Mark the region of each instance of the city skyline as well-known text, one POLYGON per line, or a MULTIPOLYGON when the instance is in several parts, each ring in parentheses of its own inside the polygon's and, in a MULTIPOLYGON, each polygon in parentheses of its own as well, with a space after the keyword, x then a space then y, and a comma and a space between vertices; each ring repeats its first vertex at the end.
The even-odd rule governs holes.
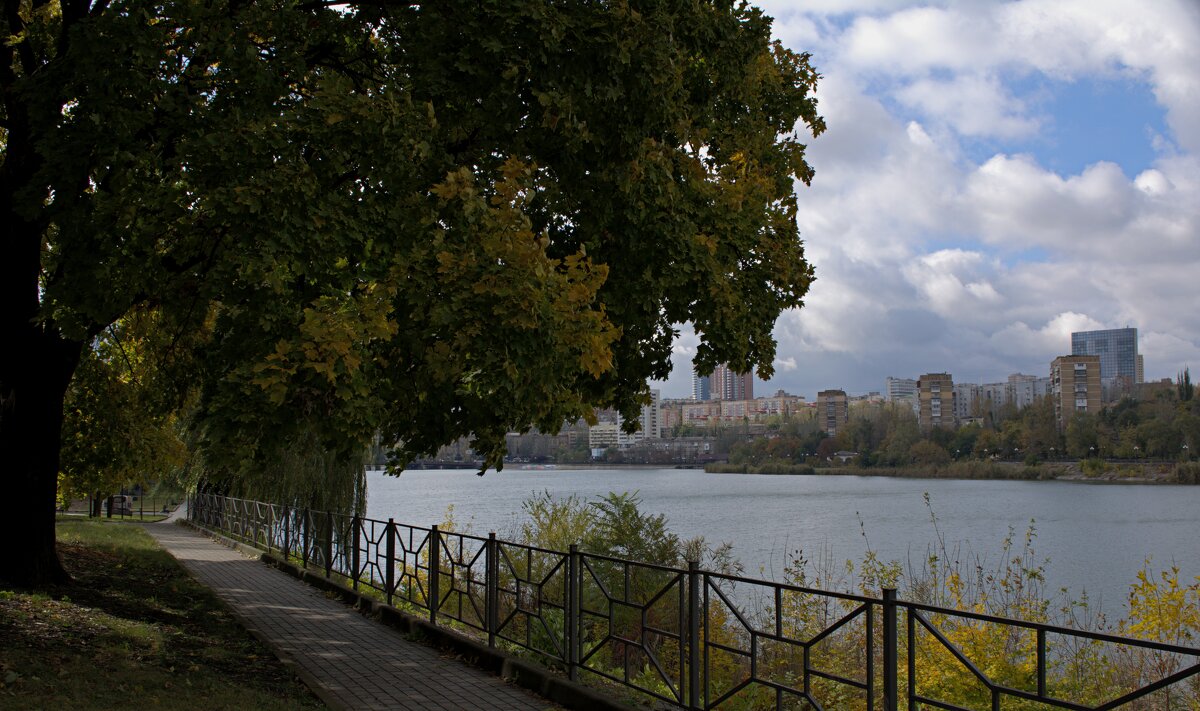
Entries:
MULTIPOLYGON (((889 1, 813 2, 798 8, 783 0, 763 0, 759 4, 776 19, 775 35, 791 49, 810 52, 823 78, 816 94, 830 130, 810 143, 809 156, 817 172, 812 187, 797 186, 801 235, 817 276, 802 310, 783 313, 774 330, 779 346, 773 379, 758 379, 762 392, 814 393, 831 387, 856 392, 883 390, 887 376, 914 378, 925 372, 951 371, 957 381, 996 382, 1015 372, 1046 376, 1053 358, 1071 353, 1071 332, 1137 327, 1148 381, 1171 376, 1200 361, 1200 314, 1191 307, 1200 295, 1200 17, 1200 6, 1181 0, 1150 4, 1036 0, 943 5, 889 1)), ((686 397, 691 391, 690 360, 699 341, 685 324, 675 345, 674 371, 668 380, 651 384, 668 397, 686 397)))
MULTIPOLYGON (((1058 368, 1058 359, 1071 356, 1096 356, 1101 368, 1097 374, 1098 382, 1103 382, 1105 389, 1122 377, 1127 386, 1146 382, 1142 372, 1143 362, 1138 350, 1138 328, 1124 328, 1097 331, 1074 332, 1070 334, 1071 348, 1069 352, 1055 358, 1050 364, 1050 375, 1015 372, 1009 374, 1002 380, 956 381, 953 386, 956 390, 961 386, 980 388, 1012 388, 1017 383, 1024 383, 1024 391, 1012 395, 1020 402, 1019 407, 1027 406, 1037 394, 1033 384, 1040 382, 1049 384, 1058 368)), ((892 374, 885 377, 883 389, 848 393, 855 397, 876 394, 889 401, 910 397, 916 399, 918 391, 918 378, 892 374)), ((708 385, 709 377, 697 375, 693 368, 691 400, 701 401, 727 399, 744 399, 713 394, 708 385)), ((805 393, 790 392, 780 389, 778 393, 808 398, 805 393)), ((753 393, 753 376, 746 381, 749 392, 753 393)), ((727 366, 721 365, 716 372, 728 373, 727 366)), ((815 400, 820 401, 822 393, 818 392, 815 400)), ((671 399, 688 399, 667 395, 671 399)), ((959 418, 967 416, 959 412, 959 418)))

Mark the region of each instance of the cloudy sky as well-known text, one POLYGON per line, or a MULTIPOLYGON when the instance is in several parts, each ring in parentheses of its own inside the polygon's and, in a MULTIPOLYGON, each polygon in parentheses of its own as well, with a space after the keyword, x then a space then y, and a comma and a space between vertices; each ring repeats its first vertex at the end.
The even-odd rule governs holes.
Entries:
MULTIPOLYGON (((1173 376, 1187 364, 1200 369, 1200 8, 1198 0, 965 0, 936 4, 883 0, 758 0, 775 21, 775 35, 794 50, 811 52, 823 78, 816 96, 830 129, 810 144, 810 160, 818 172, 811 188, 798 185, 800 231, 818 275, 802 310, 783 313, 775 328, 779 346, 774 379, 756 382, 756 395, 782 389, 811 398, 822 388, 842 388, 854 395, 884 388, 884 379, 948 370, 958 382, 996 382, 1013 373, 1048 374, 1050 359, 1069 352, 1071 331, 1131 326, 1138 327, 1147 380, 1173 376)), ((661 387, 666 397, 690 396, 690 361, 698 339, 685 329, 676 343, 675 372, 661 387)))

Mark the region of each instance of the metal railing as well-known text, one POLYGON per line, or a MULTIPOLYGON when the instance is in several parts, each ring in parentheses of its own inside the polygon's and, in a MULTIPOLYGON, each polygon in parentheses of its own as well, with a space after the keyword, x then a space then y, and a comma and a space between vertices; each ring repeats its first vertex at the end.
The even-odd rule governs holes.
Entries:
POLYGON ((125 520, 158 520, 167 516, 183 501, 183 496, 153 496, 131 495, 117 495, 73 500, 58 508, 57 512, 61 514, 92 516, 125 520))
POLYGON ((839 593, 703 570, 694 562, 685 569, 589 554, 572 545, 567 552, 463 533, 199 493, 190 500, 189 516, 195 524, 319 570, 385 602, 487 640, 488 645, 523 651, 576 680, 585 675, 630 687, 669 705, 690 709, 733 708, 898 709, 940 708, 952 710, 1030 708, 1097 709, 1200 709, 1200 649, 898 600, 894 589, 884 588, 879 598, 839 593))

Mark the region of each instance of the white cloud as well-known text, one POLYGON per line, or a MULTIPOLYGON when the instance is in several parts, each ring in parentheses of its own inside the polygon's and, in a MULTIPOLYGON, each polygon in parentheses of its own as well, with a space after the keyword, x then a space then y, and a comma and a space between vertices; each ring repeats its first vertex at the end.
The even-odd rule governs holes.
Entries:
POLYGON ((1040 328, 1034 328, 1022 321, 1014 322, 992 333, 989 339, 989 345, 998 353, 1017 358, 1031 354, 1040 355, 1047 364, 1054 357, 1070 353, 1071 333, 1076 331, 1101 329, 1105 326, 1084 314, 1065 312, 1056 315, 1040 328))
POLYGON ((991 18, 943 8, 918 7, 905 9, 883 17, 864 16, 857 19, 847 32, 842 44, 844 51, 842 58, 850 64, 864 70, 911 76, 923 74, 932 68, 966 69, 995 61, 998 49, 994 40, 995 28, 991 18))
POLYGON ((773 364, 777 372, 789 372, 794 371, 798 368, 796 359, 792 356, 787 358, 776 358, 773 364))
POLYGON ((1040 120, 1025 115, 1026 108, 1023 102, 1013 96, 996 77, 983 74, 961 74, 949 79, 920 78, 894 92, 901 102, 920 111, 927 116, 935 116, 954 127, 959 134, 972 137, 991 136, 1006 138, 1028 137, 1036 134, 1041 124, 1040 120))
POLYGON ((975 216, 974 230, 988 243, 1021 249, 1042 248, 1081 261, 1195 261, 1200 255, 1200 194, 1179 171, 1164 165, 1129 180, 1115 164, 1098 161, 1078 175, 1062 177, 1041 167, 1028 156, 997 155, 968 177, 963 196, 962 212, 975 216), (1168 176, 1166 170, 1176 173, 1180 182, 1168 176))
POLYGON ((989 266, 980 253, 954 249, 945 249, 921 256, 904 265, 902 272, 913 287, 923 295, 928 308, 942 317, 959 320, 974 321, 986 316, 988 309, 1001 301, 1000 295, 989 281, 985 271, 989 266))
POLYGON ((968 179, 965 198, 976 215, 981 236, 988 241, 1025 247, 1038 246, 1062 249, 1077 245, 1080 234, 1094 236, 1107 225, 1125 223, 1129 220, 1131 186, 1115 164, 1098 162, 1080 175, 1065 179, 1038 166, 1031 157, 998 155, 986 162, 968 179))
POLYGON ((1160 196, 1166 194, 1172 187, 1170 182, 1161 171, 1154 169, 1149 169, 1138 175, 1134 182, 1136 187, 1148 196, 1160 196))
POLYGON ((841 15, 855 13, 866 13, 898 10, 914 5, 913 0, 807 0, 801 5, 792 0, 759 0, 755 5, 763 8, 771 16, 777 19, 783 19, 798 13, 822 15, 841 15))

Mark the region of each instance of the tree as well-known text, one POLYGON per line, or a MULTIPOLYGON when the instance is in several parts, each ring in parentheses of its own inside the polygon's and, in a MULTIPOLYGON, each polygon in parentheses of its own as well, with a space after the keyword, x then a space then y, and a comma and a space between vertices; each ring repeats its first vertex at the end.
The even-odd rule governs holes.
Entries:
POLYGON ((917 418, 911 412, 901 409, 894 412, 895 416, 890 424, 889 432, 881 445, 881 452, 887 465, 893 466, 909 464, 910 448, 922 439, 917 418))
POLYGON ((1180 402, 1187 402, 1193 399, 1194 391, 1194 386, 1191 381, 1189 368, 1185 368, 1183 372, 1177 377, 1177 391, 1180 402))
POLYGON ((1068 422, 1064 437, 1064 442, 1067 453, 1071 456, 1083 458, 1097 456, 1100 452, 1101 439, 1099 433, 1099 418, 1093 413, 1075 413, 1068 422))
POLYGON ((506 431, 554 430, 602 405, 617 407, 629 422, 648 397, 646 379, 666 376, 677 325, 689 321, 702 337, 695 363, 702 372, 721 362, 769 377, 774 354, 773 325, 780 310, 799 306, 813 276, 797 233, 794 182, 811 180, 801 132, 820 133, 809 58, 770 42, 770 20, 756 9, 724 3, 549 3, 539 0, 342 5, 308 2, 22 2, 6 1, 0 95, 3 126, 0 214, 8 231, 0 250, 0 455, 10 498, 31 504, 3 518, 5 539, 29 542, 11 551, 5 576, 30 585, 64 578, 54 550, 53 501, 60 461, 64 395, 99 335, 133 313, 152 312, 169 349, 188 349, 175 366, 197 390, 186 424, 206 477, 231 488, 282 476, 287 461, 329 478, 353 473, 377 432, 401 462, 466 434, 492 464, 501 461, 506 431))
POLYGON ((1050 397, 1037 398, 1034 403, 1021 412, 1026 425, 1025 438, 1023 445, 1025 450, 1040 457, 1046 457, 1057 451, 1062 452, 1061 438, 1058 430, 1053 401, 1050 397))
POLYGON ((161 372, 149 358, 154 355, 153 345, 146 341, 158 335, 153 323, 143 318, 129 318, 105 331, 83 355, 65 398, 59 495, 73 498, 112 493, 127 485, 146 484, 169 476, 185 461, 186 447, 181 439, 180 423, 162 398, 170 396, 161 372))
POLYGON ((976 442, 983 430, 982 426, 976 423, 970 423, 959 428, 954 432, 955 436, 948 449, 954 453, 954 458, 965 457, 969 457, 975 448, 976 442))
POLYGON ((909 457, 912 464, 935 467, 949 463, 952 457, 943 447, 929 440, 921 440, 914 443, 909 450, 909 457))

